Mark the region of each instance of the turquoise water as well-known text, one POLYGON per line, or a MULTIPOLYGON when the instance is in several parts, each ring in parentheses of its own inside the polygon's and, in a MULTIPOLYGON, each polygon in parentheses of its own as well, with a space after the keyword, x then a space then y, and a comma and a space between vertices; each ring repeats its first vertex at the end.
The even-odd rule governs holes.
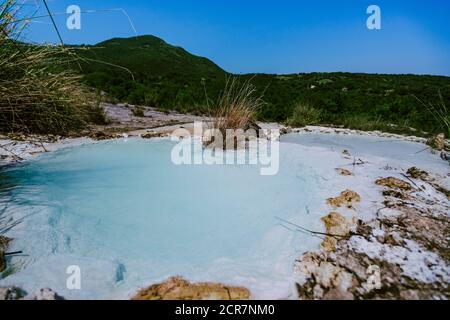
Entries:
POLYGON ((292 271, 294 261, 305 251, 318 249, 321 239, 290 230, 280 223, 278 216, 309 229, 323 231, 320 218, 330 212, 324 200, 347 188, 356 189, 367 203, 357 214, 362 216, 373 212, 380 193, 373 182, 375 178, 415 165, 444 174, 448 174, 448 164, 428 152, 417 153, 425 148, 421 144, 368 137, 309 134, 291 134, 283 137, 280 149, 280 170, 275 176, 261 176, 259 165, 174 165, 171 160, 171 151, 175 143, 167 139, 146 140, 140 139, 123 139, 69 148, 44 154, 31 161, 5 169, 0 174, 0 189, 1 216, 23 221, 6 235, 15 238, 10 251, 22 250, 24 255, 14 256, 7 262, 14 268, 0 281, 0 285, 18 285, 31 292, 48 286, 66 298, 101 299, 125 299, 139 288, 175 275, 181 275, 193 281, 216 281, 248 287, 255 298, 294 298, 292 271), (342 157, 342 149, 348 149, 354 156, 363 158, 368 164, 357 168, 355 177, 341 177, 336 174, 334 167, 352 168, 350 160, 342 157), (68 266, 79 266, 81 273, 81 290, 69 290, 66 285, 68 266))
POLYGON ((285 296, 290 294, 292 263, 301 251, 317 247, 319 240, 309 237, 305 239, 281 226, 276 217, 297 221, 301 219, 304 227, 321 228, 318 218, 306 211, 319 201, 316 196, 320 181, 312 176, 306 177, 307 168, 293 158, 284 158, 284 166, 276 176, 261 176, 258 165, 187 165, 177 166, 172 163, 170 156, 174 143, 166 139, 156 140, 131 139, 107 142, 66 149, 42 155, 37 159, 3 172, 3 177, 15 185, 3 191, 3 202, 16 217, 26 217, 21 224, 9 234, 16 239, 11 250, 23 250, 25 255, 13 258, 12 263, 19 271, 2 282, 20 282, 30 291, 43 287, 51 287, 67 297, 80 298, 123 298, 136 288, 172 275, 181 275, 193 280, 205 281, 209 280, 248 285, 256 292, 272 287, 271 294, 285 296), (65 285, 68 276, 65 272, 68 265, 80 265, 82 276, 82 290, 66 290, 65 285), (287 165, 289 161, 295 161, 295 165, 287 165))

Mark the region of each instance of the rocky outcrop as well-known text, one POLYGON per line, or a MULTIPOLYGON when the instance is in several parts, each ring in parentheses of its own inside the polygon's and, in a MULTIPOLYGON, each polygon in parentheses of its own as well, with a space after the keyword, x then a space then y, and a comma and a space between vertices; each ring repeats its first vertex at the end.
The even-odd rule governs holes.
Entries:
POLYGON ((346 190, 342 192, 341 193, 338 197, 332 198, 327 199, 327 203, 333 207, 335 208, 346 207, 352 209, 353 209, 355 204, 361 201, 361 199, 359 195, 355 192, 351 190, 346 190))
MULTIPOLYGON (((335 252, 322 246, 322 251, 305 253, 295 264, 295 272, 297 276, 297 290, 300 299, 450 299, 450 250, 450 218, 448 214, 450 205, 442 203, 442 199, 424 192, 408 193, 409 201, 404 201, 400 198, 392 199, 392 195, 405 194, 412 188, 405 183, 387 177, 379 185, 388 186, 398 193, 386 195, 385 207, 378 209, 375 220, 364 222, 358 221, 355 232, 350 231, 348 236, 335 238, 335 252)), ((343 217, 337 214, 332 217, 328 216, 323 219, 327 225, 327 231, 331 231, 330 227, 336 225, 345 225, 343 217)))
POLYGON ((250 298, 250 293, 248 289, 240 287, 235 287, 217 283, 191 283, 184 279, 179 277, 173 277, 161 283, 153 285, 145 289, 140 290, 137 294, 132 297, 132 300, 246 300, 250 298))

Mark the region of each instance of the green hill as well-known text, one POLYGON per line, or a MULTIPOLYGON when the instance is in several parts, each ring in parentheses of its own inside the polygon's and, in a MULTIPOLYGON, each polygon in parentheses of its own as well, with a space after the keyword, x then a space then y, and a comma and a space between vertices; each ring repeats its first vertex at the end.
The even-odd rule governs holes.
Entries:
POLYGON ((144 104, 161 107, 166 105, 168 101, 177 105, 192 105, 204 100, 204 86, 208 83, 222 83, 226 77, 226 72, 207 58, 196 56, 191 54, 182 48, 170 45, 155 36, 141 36, 130 38, 116 38, 99 43, 93 46, 77 46, 77 54, 86 61, 82 64, 82 71, 88 84, 101 90, 105 91, 118 100, 138 104, 144 104))
MULTIPOLYGON (((439 103, 441 94, 444 103, 450 107, 450 78, 442 76, 396 75, 340 73, 302 73, 286 75, 252 74, 240 76, 244 79, 250 79, 264 97, 266 104, 259 112, 259 119, 273 121, 284 121, 291 116, 296 104, 307 104, 321 111, 320 122, 364 129, 380 129, 392 131, 402 131, 406 128, 413 127, 431 132, 447 130, 417 98, 426 102, 439 103)), ((112 100, 157 107, 163 109, 173 109, 185 112, 201 112, 206 104, 205 89, 209 98, 214 99, 223 87, 228 74, 210 60, 193 55, 181 48, 173 46, 154 36, 143 36, 135 38, 122 39, 116 38, 91 46, 78 46, 80 56, 88 59, 81 64, 86 84, 107 92, 112 100), (119 67, 128 68, 133 75, 119 67)))
POLYGON ((178 75, 200 77, 205 77, 223 75, 224 71, 211 61, 206 58, 196 56, 191 54, 182 48, 173 46, 168 44, 161 39, 154 36, 142 36, 130 38, 115 38, 99 43, 91 48, 84 56, 105 61, 125 67, 133 71, 137 77, 156 76, 169 76, 178 75))

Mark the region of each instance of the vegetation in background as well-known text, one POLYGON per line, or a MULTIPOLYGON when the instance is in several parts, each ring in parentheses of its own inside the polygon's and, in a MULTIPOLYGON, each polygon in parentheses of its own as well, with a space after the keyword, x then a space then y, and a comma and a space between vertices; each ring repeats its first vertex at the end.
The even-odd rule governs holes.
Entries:
MULTIPOLYGON (((251 80, 258 95, 264 94, 265 103, 258 111, 256 116, 260 120, 283 122, 294 117, 295 102, 300 101, 320 111, 321 123, 346 126, 363 129, 367 128, 380 129, 395 132, 406 132, 411 127, 432 133, 441 132, 445 129, 444 124, 435 117, 415 96, 424 101, 435 101, 439 90, 446 105, 450 100, 450 78, 440 76, 395 75, 339 73, 310 73, 306 74, 272 75, 268 74, 252 74, 240 76, 243 81, 251 80)), ((229 74, 207 59, 192 55, 180 48, 172 46, 153 36, 142 36, 135 38, 109 40, 94 46, 78 46, 81 56, 117 64, 127 68, 134 74, 134 79, 124 70, 109 67, 105 64, 89 63, 82 64, 86 84, 108 93, 111 101, 119 101, 177 111, 207 114, 205 91, 212 100, 219 98, 229 74)), ((444 113, 449 114, 445 109, 439 109, 444 113)))
POLYGON ((11 132, 67 134, 82 130, 91 121, 98 123, 105 121, 103 110, 96 101, 95 95, 87 91, 84 86, 80 85, 81 76, 68 69, 68 61, 73 61, 77 59, 71 51, 59 46, 40 46, 28 45, 18 41, 22 31, 25 26, 15 20, 18 8, 14 0, 7 0, 0 3, 0 132, 11 132))
POLYGON ((125 102, 136 105, 142 105, 164 109, 174 109, 184 112, 206 111, 205 87, 210 96, 218 97, 225 84, 227 73, 208 59, 192 55, 183 49, 169 45, 159 38, 151 36, 141 36, 127 39, 116 38, 98 44, 94 46, 73 46, 81 57, 90 61, 81 64, 85 79, 85 83, 109 94, 112 102, 125 102), (120 66, 126 69, 112 68, 107 62, 120 66), (105 63, 98 63, 94 61, 100 61, 105 63))
POLYGON ((439 94, 439 101, 436 103, 430 102, 426 103, 419 100, 427 109, 433 116, 436 120, 437 122, 441 124, 441 127, 445 129, 447 136, 447 138, 450 138, 450 110, 448 110, 441 94, 439 94))
MULTIPOLYGON (((95 100, 106 91, 108 101, 154 107, 160 110, 174 110, 185 113, 209 114, 207 95, 213 101, 219 99, 230 75, 208 59, 193 55, 181 48, 173 46, 154 36, 143 36, 126 39, 116 38, 91 46, 35 46, 16 41, 19 37, 21 27, 14 22, 14 0, 2 1, 0 12, 0 130, 65 134, 83 129, 89 122, 103 123, 105 119, 102 108, 95 100), (80 80, 89 87, 96 89, 96 94, 79 85, 80 80), (84 78, 78 77, 80 70, 84 78)), ((301 124, 315 123, 339 125, 346 127, 368 130, 378 129, 394 132, 406 132, 413 128, 420 129, 414 134, 448 132, 449 111, 445 108, 450 102, 450 78, 441 76, 393 75, 338 73, 310 73, 281 75, 263 74, 251 74, 239 76, 243 82, 251 81, 255 95, 264 95, 265 104, 260 106, 254 116, 259 120, 301 124), (440 91, 440 103, 431 105, 421 101, 435 101, 440 91), (302 109, 297 105, 297 101, 302 101, 302 109), (308 110, 306 105, 315 108, 308 110)))
POLYGON ((297 103, 295 106, 291 117, 288 119, 287 124, 292 127, 302 127, 308 125, 312 125, 319 124, 321 120, 321 111, 316 109, 310 105, 301 103, 297 103))

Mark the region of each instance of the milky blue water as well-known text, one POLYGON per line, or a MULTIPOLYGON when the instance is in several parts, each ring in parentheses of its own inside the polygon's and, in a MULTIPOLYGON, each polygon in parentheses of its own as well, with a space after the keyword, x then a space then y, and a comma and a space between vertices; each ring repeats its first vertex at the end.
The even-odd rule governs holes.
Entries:
POLYGON ((324 199, 342 190, 355 180, 336 180, 335 167, 349 165, 349 160, 343 158, 341 153, 344 148, 362 156, 387 156, 391 164, 409 165, 414 162, 445 169, 445 164, 436 156, 418 153, 424 145, 392 141, 388 144, 382 139, 325 135, 294 135, 283 136, 280 153, 280 170, 275 176, 261 176, 259 165, 175 165, 171 160, 171 151, 175 143, 167 139, 146 140, 140 139, 124 139, 75 147, 44 154, 33 160, 3 170, 0 175, 1 216, 23 221, 7 234, 15 239, 9 250, 22 250, 24 254, 9 258, 10 271, 0 281, 0 285, 15 284, 31 292, 48 286, 67 298, 99 299, 110 298, 125 299, 139 288, 174 275, 181 275, 193 281, 217 281, 249 287, 255 298, 293 298, 292 265, 303 251, 318 249, 321 239, 290 230, 280 223, 279 217, 313 230, 324 230, 320 218, 329 212, 324 199), (79 266, 81 273, 81 290, 69 290, 67 286, 67 266, 79 266))
POLYGON ((174 143, 166 139, 156 140, 131 139, 105 142, 66 149, 42 155, 37 159, 4 171, 2 177, 14 185, 2 191, 2 202, 18 217, 25 217, 22 223, 8 234, 16 239, 11 250, 24 250, 24 256, 15 257, 12 261, 18 272, 2 281, 20 282, 31 291, 43 286, 50 287, 69 297, 78 298, 123 298, 134 289, 172 275, 181 275, 193 280, 206 281, 210 280, 247 285, 257 291, 265 287, 273 289, 273 294, 288 295, 293 262, 300 252, 318 246, 318 240, 314 238, 299 240, 300 236, 279 225, 278 217, 295 221, 302 217, 304 226, 315 228, 322 228, 317 219, 309 218, 308 208, 315 206, 320 180, 305 174, 309 169, 293 158, 284 160, 284 166, 276 176, 261 176, 258 165, 227 165, 219 166, 193 165, 175 166, 170 157, 174 143), (70 265, 79 265, 82 272, 82 290, 66 290, 66 268, 70 265))

